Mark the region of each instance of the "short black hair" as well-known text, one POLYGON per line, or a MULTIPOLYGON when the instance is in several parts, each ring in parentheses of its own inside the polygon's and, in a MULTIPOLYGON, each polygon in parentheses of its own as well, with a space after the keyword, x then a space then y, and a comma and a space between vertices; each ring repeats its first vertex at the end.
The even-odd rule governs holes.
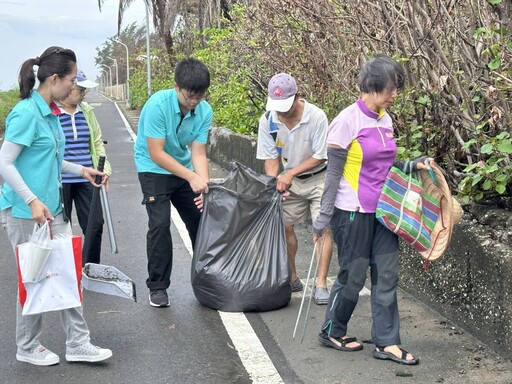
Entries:
POLYGON ((379 93, 387 89, 395 89, 399 90, 403 89, 404 85, 405 76, 403 68, 399 63, 390 57, 384 54, 376 54, 374 58, 365 63, 361 69, 359 76, 359 88, 362 93, 379 93))
POLYGON ((210 85, 210 74, 208 69, 204 63, 199 60, 192 58, 181 59, 176 66, 174 77, 174 81, 178 86, 180 88, 195 93, 204 93, 210 85))

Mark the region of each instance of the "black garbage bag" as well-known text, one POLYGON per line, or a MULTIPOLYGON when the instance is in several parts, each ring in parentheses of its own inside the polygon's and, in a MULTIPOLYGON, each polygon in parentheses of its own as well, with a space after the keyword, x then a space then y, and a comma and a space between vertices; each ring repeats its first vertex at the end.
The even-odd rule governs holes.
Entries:
POLYGON ((265 175, 258 174, 243 165, 236 163, 224 182, 210 184, 209 193, 204 196, 204 205, 193 256, 191 278, 194 293, 198 301, 205 306, 224 311, 266 311, 285 306, 291 300, 290 274, 288 267, 284 226, 282 219, 282 194, 276 191, 276 179, 265 175))

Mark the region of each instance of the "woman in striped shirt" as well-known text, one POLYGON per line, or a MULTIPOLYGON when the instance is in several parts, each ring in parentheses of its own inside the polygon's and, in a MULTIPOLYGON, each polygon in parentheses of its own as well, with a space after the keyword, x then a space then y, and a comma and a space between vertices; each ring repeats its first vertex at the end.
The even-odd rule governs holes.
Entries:
MULTIPOLYGON (((78 69, 76 86, 67 97, 58 103, 58 109, 54 111, 58 116, 64 132, 66 141, 64 156, 64 160, 87 167, 97 167, 99 156, 106 156, 101 130, 99 124, 90 105, 83 101, 86 91, 97 86, 95 82, 88 80, 83 71, 78 69)), ((79 176, 63 173, 62 178, 62 184, 64 211, 67 218, 71 219, 72 206, 74 202, 78 222, 85 236, 88 220, 91 220, 90 245, 83 255, 82 261, 84 265, 89 262, 94 263, 100 263, 101 246, 104 220, 100 200, 91 211, 91 204, 94 187, 85 179, 79 176)), ((106 160, 104 168, 107 177, 111 176, 111 166, 106 160)), ((108 177, 105 186, 108 190, 108 177)))

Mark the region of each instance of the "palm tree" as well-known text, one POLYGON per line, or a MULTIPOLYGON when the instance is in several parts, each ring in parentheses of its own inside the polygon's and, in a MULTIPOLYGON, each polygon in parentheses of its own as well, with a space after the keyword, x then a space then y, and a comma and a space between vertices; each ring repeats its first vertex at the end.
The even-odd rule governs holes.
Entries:
MULTIPOLYGON (((212 26, 218 23, 221 15, 228 18, 232 5, 237 0, 191 0, 187 1, 173 0, 144 0, 153 16, 153 24, 156 32, 163 42, 167 53, 171 58, 173 56, 174 48, 173 32, 176 20, 178 20, 179 15, 195 14, 198 20, 199 29, 212 26)), ((121 27, 124 12, 135 0, 119 0, 118 9, 118 34, 121 27)), ((107 0, 98 0, 98 6, 101 12, 101 6, 107 0)))
MULTIPOLYGON (((148 8, 153 16, 153 24, 156 32, 163 42, 167 53, 172 56, 173 50, 173 39, 171 34, 170 21, 176 19, 178 4, 181 3, 177 0, 172 1, 170 0, 142 0, 145 1, 148 8)), ((118 7, 118 33, 120 31, 125 10, 135 1, 133 0, 119 0, 118 7)), ((101 7, 106 0, 98 0, 98 7, 101 12, 101 7)))

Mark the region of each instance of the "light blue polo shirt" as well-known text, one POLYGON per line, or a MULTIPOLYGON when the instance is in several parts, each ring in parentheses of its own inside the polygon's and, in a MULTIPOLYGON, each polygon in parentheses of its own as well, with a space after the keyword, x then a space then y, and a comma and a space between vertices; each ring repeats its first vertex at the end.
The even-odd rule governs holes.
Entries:
POLYGON ((189 146, 195 141, 206 145, 213 116, 212 107, 204 100, 199 103, 195 109, 182 116, 176 91, 173 89, 160 91, 151 96, 142 109, 138 125, 137 137, 134 150, 136 167, 138 172, 149 172, 163 174, 171 174, 167 170, 163 169, 150 159, 147 143, 147 138, 165 139, 164 150, 182 165, 189 169, 193 170, 189 146))
MULTIPOLYGON (((65 143, 65 138, 58 117, 52 114, 48 105, 37 91, 33 90, 30 97, 19 102, 8 115, 6 121, 5 140, 17 144, 24 145, 23 149, 14 163, 23 180, 34 195, 48 207, 54 217, 62 211, 60 200, 60 179, 65 143)), ((8 184, 4 183, 0 199, 0 209, 2 210, 12 207, 12 216, 17 218, 32 219, 31 209, 20 196, 16 194, 8 184)))

